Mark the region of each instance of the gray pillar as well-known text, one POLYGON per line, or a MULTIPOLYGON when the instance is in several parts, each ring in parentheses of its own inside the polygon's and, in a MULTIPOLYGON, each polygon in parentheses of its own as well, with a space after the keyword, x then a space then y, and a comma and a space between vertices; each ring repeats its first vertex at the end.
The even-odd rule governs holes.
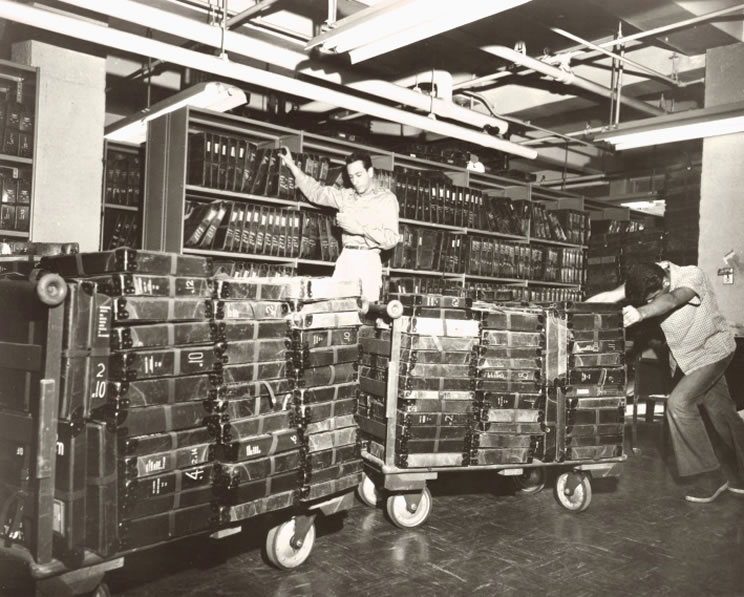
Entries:
MULTIPOLYGON (((704 139, 703 147, 700 212, 699 265, 712 281, 721 310, 730 323, 744 329, 744 132, 704 139), (733 285, 723 285, 723 278, 717 275, 719 268, 724 267, 723 256, 733 249, 737 254, 733 285)), ((707 52, 706 67, 705 107, 742 101, 744 97, 744 43, 712 49, 707 52)))
POLYGON ((105 114, 105 58, 67 49, 36 41, 25 41, 12 45, 12 61, 39 68, 39 112, 36 116, 37 140, 34 157, 34 198, 31 240, 38 242, 78 242, 83 251, 97 250, 99 246, 103 152, 103 133, 105 114))

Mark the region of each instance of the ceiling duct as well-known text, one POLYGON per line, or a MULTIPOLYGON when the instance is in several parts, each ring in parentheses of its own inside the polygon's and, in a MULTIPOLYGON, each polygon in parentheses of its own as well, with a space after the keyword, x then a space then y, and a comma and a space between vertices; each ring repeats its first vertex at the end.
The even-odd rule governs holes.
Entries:
POLYGON ((314 100, 328 102, 337 106, 406 125, 417 127, 431 132, 529 159, 536 159, 537 151, 477 131, 404 111, 362 98, 267 71, 158 41, 34 7, 9 0, 0 0, 0 17, 42 29, 124 51, 131 52, 211 73, 216 76, 237 80, 262 87, 314 100))
MULTIPOLYGON (((499 118, 455 105, 448 101, 427 96, 401 86, 378 79, 358 80, 358 76, 340 69, 328 69, 328 65, 312 59, 303 51, 290 49, 259 39, 257 35, 252 37, 230 30, 224 32, 224 47, 226 51, 262 61, 297 73, 314 77, 399 104, 482 129, 488 127, 495 129, 502 135, 508 131, 508 123, 499 118)), ((215 48, 223 48, 222 30, 218 27, 205 24, 130 0, 59 0, 64 3, 136 24, 146 24, 153 29, 215 48)))
MULTIPOLYGON (((613 96, 613 91, 609 88, 579 76, 569 70, 564 70, 545 63, 513 49, 500 45, 493 45, 480 48, 486 52, 518 65, 526 67, 567 85, 572 85, 593 93, 609 98, 613 96)), ((664 114, 664 111, 640 100, 627 97, 620 97, 619 102, 647 114, 656 116, 664 114)))

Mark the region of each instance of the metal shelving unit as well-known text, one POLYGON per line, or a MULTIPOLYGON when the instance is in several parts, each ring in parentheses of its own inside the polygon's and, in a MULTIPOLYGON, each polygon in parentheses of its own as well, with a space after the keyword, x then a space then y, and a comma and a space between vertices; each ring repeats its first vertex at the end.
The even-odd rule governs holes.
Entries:
MULTIPOLYGON (((222 259, 257 261, 290 265, 298 271, 306 267, 333 265, 327 261, 291 256, 279 256, 185 247, 183 221, 187 202, 203 203, 223 200, 232 206, 272 205, 284 209, 325 211, 308 203, 284 197, 275 197, 215 188, 189 183, 189 137, 195 133, 206 132, 240 137, 262 148, 286 145, 294 152, 307 152, 323 155, 334 165, 343 163, 341 159, 354 149, 369 152, 377 169, 391 171, 399 166, 412 170, 442 172, 454 185, 472 188, 489 196, 533 200, 533 195, 540 200, 558 201, 554 192, 536 191, 532 185, 489 174, 477 173, 448 164, 363 146, 349 141, 296 130, 251 119, 186 107, 150 122, 147 142, 143 248, 212 256, 222 259)), ((509 234, 454 225, 400 218, 402 224, 459 234, 466 238, 484 237, 528 246, 535 245, 583 249, 583 245, 533 238, 528 235, 509 234)), ((411 268, 385 267, 384 274, 391 275, 437 277, 497 285, 510 284, 522 287, 534 286, 579 289, 580 285, 506 277, 476 275, 411 268)))

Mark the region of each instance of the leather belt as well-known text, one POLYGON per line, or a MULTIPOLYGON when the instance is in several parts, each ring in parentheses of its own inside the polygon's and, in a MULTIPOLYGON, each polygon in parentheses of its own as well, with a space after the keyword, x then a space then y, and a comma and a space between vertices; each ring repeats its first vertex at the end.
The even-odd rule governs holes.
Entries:
POLYGON ((360 250, 365 251, 369 250, 374 251, 379 251, 379 249, 375 247, 375 248, 368 247, 364 246, 354 245, 344 245, 343 249, 360 250))

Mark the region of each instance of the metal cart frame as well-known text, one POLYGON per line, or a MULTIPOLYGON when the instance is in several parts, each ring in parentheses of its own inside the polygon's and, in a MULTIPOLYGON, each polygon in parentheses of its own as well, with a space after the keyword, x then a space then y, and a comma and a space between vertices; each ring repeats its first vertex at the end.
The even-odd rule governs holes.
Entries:
MULTIPOLYGON (((516 477, 519 490, 528 493, 533 493, 541 490, 545 483, 545 468, 565 469, 558 479, 556 487, 556 498, 568 511, 579 512, 587 509, 591 500, 591 477, 598 478, 619 476, 622 463, 627 459, 627 455, 593 461, 575 461, 545 462, 537 461, 527 464, 486 465, 400 468, 395 463, 397 403, 402 331, 408 323, 408 318, 404 316, 393 320, 391 327, 391 349, 387 374, 385 408, 385 456, 383 460, 363 449, 362 456, 365 462, 365 477, 358 487, 359 498, 367 505, 374 506, 381 500, 380 490, 384 490, 387 513, 395 525, 406 529, 424 524, 433 503, 426 483, 437 479, 440 473, 470 471, 493 471, 504 476, 516 477)), ((360 420, 360 430, 364 432, 364 423, 360 420)))
MULTIPOLYGON (((36 595, 57 597, 91 594, 97 597, 105 597, 111 594, 104 580, 106 573, 124 566, 126 555, 170 543, 166 541, 118 552, 105 558, 87 549, 73 568, 53 555, 55 469, 64 319, 63 305, 67 289, 64 280, 55 274, 45 274, 38 278, 2 279, 0 291, 0 310, 5 317, 20 316, 19 305, 28 317, 37 339, 34 343, 19 343, 0 340, 0 368, 19 370, 30 376, 37 373, 41 378, 37 390, 27 383, 30 413, 0 409, 0 433, 4 439, 23 443, 30 453, 28 484, 20 494, 0 505, 0 515, 7 516, 15 504, 14 516, 20 521, 28 504, 33 508, 32 521, 33 536, 21 543, 10 536, 0 536, 0 553, 6 558, 28 566, 36 595)), ((241 532, 244 523, 260 515, 291 513, 290 518, 270 529, 265 544, 267 559, 279 569, 291 569, 303 564, 310 554, 315 539, 314 522, 318 514, 330 515, 350 509, 354 503, 353 486, 330 495, 295 503, 290 495, 286 501, 271 500, 274 495, 251 502, 251 515, 228 523, 216 530, 211 529, 177 537, 173 541, 201 535, 221 539, 241 532)))

